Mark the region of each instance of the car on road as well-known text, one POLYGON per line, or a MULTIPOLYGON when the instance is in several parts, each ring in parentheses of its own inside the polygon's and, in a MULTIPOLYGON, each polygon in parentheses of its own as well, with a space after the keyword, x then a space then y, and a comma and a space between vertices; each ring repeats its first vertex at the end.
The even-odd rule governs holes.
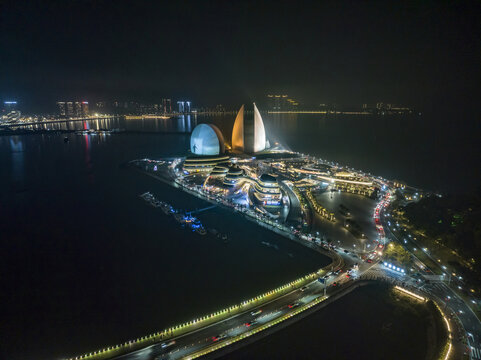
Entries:
POLYGON ((337 286, 338 284, 339 283, 336 282, 332 283, 332 286, 337 286))
POLYGON ((257 321, 253 320, 255 321, 247 322, 244 324, 246 327, 249 327, 253 325, 257 324, 257 321))
POLYGON ((294 308, 298 307, 300 304, 299 302, 294 302, 296 303, 292 303, 287 306, 287 307, 291 309, 294 308))
POLYGON ((308 286, 302 286, 304 287, 300 288, 300 291, 305 292, 303 291, 307 290, 308 286))
POLYGON ((261 314, 262 312, 262 310, 260 309, 256 311, 252 311, 251 314, 252 316, 256 316, 261 314))
POLYGON ((344 250, 343 249, 344 253, 348 254, 350 252, 348 250, 344 250))
POLYGON ((373 260, 369 258, 367 259, 366 260, 367 263, 372 263, 373 261, 373 260))
POLYGON ((228 337, 227 336, 226 334, 219 334, 221 335, 213 336, 212 339, 214 342, 222 340, 228 337))
POLYGON ((173 345, 176 343, 173 339, 172 341, 161 344, 161 348, 164 349, 173 345))

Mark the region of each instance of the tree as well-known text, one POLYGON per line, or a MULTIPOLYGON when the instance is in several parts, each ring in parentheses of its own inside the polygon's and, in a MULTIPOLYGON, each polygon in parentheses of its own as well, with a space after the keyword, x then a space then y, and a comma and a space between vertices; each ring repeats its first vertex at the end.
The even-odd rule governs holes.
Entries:
POLYGON ((384 253, 386 257, 395 260, 397 263, 402 264, 408 265, 411 261, 411 257, 410 253, 406 250, 399 244, 392 242, 386 247, 386 249, 384 253))

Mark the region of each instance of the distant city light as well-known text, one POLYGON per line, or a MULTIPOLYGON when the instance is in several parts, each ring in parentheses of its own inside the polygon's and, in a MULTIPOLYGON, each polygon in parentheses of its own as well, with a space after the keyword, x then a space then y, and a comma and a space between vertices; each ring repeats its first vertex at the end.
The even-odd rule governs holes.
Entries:
POLYGON ((17 104, 17 101, 5 101, 4 104, 17 104))

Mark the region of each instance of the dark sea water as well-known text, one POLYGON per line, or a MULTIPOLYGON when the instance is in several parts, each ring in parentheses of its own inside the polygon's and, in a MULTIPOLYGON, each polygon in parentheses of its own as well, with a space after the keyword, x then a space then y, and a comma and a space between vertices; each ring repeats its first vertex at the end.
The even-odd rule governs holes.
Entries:
MULTIPOLYGON (((77 354, 138 337, 245 299, 325 265, 329 260, 297 244, 290 242, 224 210, 215 209, 197 215, 207 225, 229 235, 230 242, 225 244, 212 238, 198 236, 180 228, 174 219, 143 203, 137 196, 148 190, 179 208, 194 209, 206 206, 204 202, 149 177, 121 166, 126 161, 146 157, 153 158, 185 153, 189 145, 189 131, 199 122, 214 122, 229 139, 234 116, 184 117, 167 120, 121 120, 80 122, 46 125, 51 129, 121 128, 128 132, 106 136, 67 134, 71 142, 64 143, 62 134, 0 136, 0 273, 2 321, 0 328, 0 358, 17 359, 45 359, 77 354), (279 251, 261 244, 266 239, 279 245, 279 251)), ((432 190, 452 191, 475 188, 479 181, 479 150, 477 125, 467 129, 446 121, 437 127, 419 117, 398 117, 380 118, 307 115, 275 117, 264 115, 268 136, 294 150, 315 155, 390 178, 405 180, 410 184, 432 190)))
POLYGON ((50 134, 0 137, 0 162, 2 168, 0 206, 0 272, 2 323, 0 330, 0 359, 49 359, 82 353, 145 335, 242 301, 328 264, 329 259, 222 209, 210 210, 197 214, 208 229, 214 228, 230 237, 227 244, 213 237, 198 235, 181 228, 173 218, 146 204, 138 195, 148 190, 180 209, 197 209, 210 205, 139 172, 120 166, 127 160, 146 157, 157 157, 183 152, 188 146, 188 134, 121 134, 104 137, 69 134, 70 142, 64 144, 63 135, 50 134), (262 240, 278 244, 278 250, 262 245, 262 240))

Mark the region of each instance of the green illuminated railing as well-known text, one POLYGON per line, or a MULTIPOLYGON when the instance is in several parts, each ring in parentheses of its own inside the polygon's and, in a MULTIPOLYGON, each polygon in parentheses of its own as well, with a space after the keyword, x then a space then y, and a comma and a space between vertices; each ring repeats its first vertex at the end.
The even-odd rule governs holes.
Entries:
POLYGON ((247 311, 268 301, 274 300, 277 297, 286 294, 311 282, 323 274, 324 268, 317 271, 313 272, 286 284, 257 296, 211 314, 203 316, 179 325, 173 326, 158 332, 119 344, 115 345, 74 357, 68 358, 68 360, 91 359, 107 359, 141 349, 152 344, 179 336, 201 328, 207 325, 215 323, 226 319, 243 312, 247 311))
POLYGON ((256 334, 289 319, 327 299, 327 296, 322 296, 315 299, 309 303, 299 308, 254 329, 242 334, 236 336, 231 339, 224 341, 220 343, 194 353, 186 358, 189 359, 194 359, 205 355, 211 352, 215 351, 256 334))

